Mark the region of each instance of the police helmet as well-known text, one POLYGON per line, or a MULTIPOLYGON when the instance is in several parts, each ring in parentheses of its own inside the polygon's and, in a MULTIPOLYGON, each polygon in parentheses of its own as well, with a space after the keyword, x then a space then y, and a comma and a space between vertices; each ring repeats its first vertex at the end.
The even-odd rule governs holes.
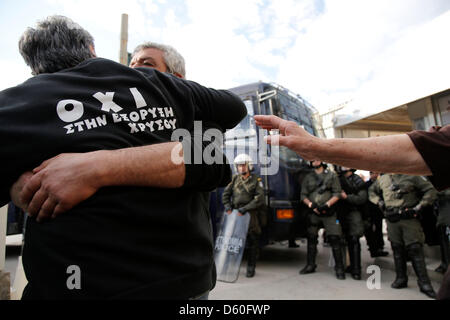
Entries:
POLYGON ((337 165, 334 165, 335 171, 336 173, 340 174, 344 174, 349 171, 352 171, 353 173, 357 170, 355 169, 346 167, 337 165))
POLYGON ((247 154, 243 153, 238 155, 237 155, 234 160, 234 164, 236 167, 236 171, 237 169, 237 165, 242 164, 246 164, 248 165, 248 169, 249 171, 253 171, 253 161, 251 157, 247 154))
MULTIPOLYGON (((327 164, 322 161, 319 161, 322 163, 320 165, 325 169, 329 168, 328 167, 327 164)), ((309 167, 311 168, 315 168, 313 167, 313 163, 314 161, 318 161, 320 160, 313 160, 309 161, 309 167)))

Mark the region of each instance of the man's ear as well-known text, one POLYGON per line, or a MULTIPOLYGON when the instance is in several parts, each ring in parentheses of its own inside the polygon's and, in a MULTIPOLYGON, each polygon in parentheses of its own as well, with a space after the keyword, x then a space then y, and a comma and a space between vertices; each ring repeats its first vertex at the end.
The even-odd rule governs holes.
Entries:
POLYGON ((94 57, 97 57, 96 54, 94 46, 92 45, 93 44, 89 45, 89 48, 91 52, 94 57))

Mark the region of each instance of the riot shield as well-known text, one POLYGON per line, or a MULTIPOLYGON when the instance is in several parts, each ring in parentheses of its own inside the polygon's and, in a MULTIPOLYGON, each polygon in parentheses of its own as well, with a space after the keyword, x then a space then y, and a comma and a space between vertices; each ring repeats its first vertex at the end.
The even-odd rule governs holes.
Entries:
POLYGON ((237 210, 233 210, 231 214, 224 213, 222 222, 215 244, 215 261, 217 273, 217 280, 225 282, 235 282, 238 278, 240 266, 244 251, 246 238, 250 220, 250 214, 239 215, 237 210))

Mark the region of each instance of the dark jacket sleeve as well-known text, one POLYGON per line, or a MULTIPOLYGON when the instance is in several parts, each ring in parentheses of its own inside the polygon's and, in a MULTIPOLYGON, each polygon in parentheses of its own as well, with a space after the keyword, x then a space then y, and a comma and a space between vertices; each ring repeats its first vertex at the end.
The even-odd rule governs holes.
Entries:
POLYGON ((347 196, 347 200, 350 204, 357 205, 357 206, 362 205, 367 202, 368 198, 368 195, 366 190, 365 189, 361 189, 355 194, 348 194, 347 196))
POLYGON ((258 182, 256 184, 255 193, 253 198, 249 203, 244 206, 243 207, 245 212, 250 210, 254 210, 260 208, 264 203, 264 191, 262 187, 260 186, 258 182))
POLYGON ((332 193, 332 197, 336 196, 336 197, 340 198, 341 193, 342 189, 340 184, 338 176, 335 173, 331 172, 332 179, 331 189, 332 193))
POLYGON ((234 207, 233 206, 231 200, 233 187, 235 179, 234 177, 233 177, 231 182, 227 185, 223 192, 222 197, 222 202, 225 208, 229 207, 230 208, 234 207))
POLYGON ((235 94, 227 90, 218 90, 204 87, 192 81, 187 81, 183 81, 191 90, 194 105, 198 106, 197 113, 200 113, 202 119, 208 119, 221 126, 224 130, 234 128, 247 114, 247 110, 242 100, 235 94))
POLYGON ((193 81, 182 79, 170 74, 160 72, 151 68, 137 68, 142 74, 153 82, 160 82, 159 89, 167 89, 167 95, 176 96, 184 101, 189 98, 189 104, 195 107, 195 120, 206 121, 212 121, 224 130, 234 128, 247 114, 247 110, 245 105, 239 97, 230 91, 226 90, 219 90, 205 87, 193 81))
MULTIPOLYGON (((196 108, 197 117, 203 120, 203 130, 206 131, 211 128, 219 129, 223 132, 236 126, 247 114, 247 110, 242 100, 236 95, 226 90, 217 90, 204 87, 192 81, 180 80, 185 85, 190 88, 192 101, 196 108)), ((191 144, 192 155, 190 160, 185 158, 186 168, 186 176, 184 186, 203 191, 211 191, 218 187, 224 187, 231 181, 232 173, 230 166, 227 162, 227 157, 223 154, 222 141, 207 142, 203 141, 201 145, 194 143, 191 144), (193 157, 194 152, 204 152, 206 147, 210 149, 213 144, 216 153, 215 159, 222 158, 221 163, 207 164, 202 157, 201 164, 195 163, 193 157)), ((196 141, 200 141, 199 136, 196 141)))
POLYGON ((223 134, 214 123, 206 122, 200 132, 192 132, 189 141, 182 140, 183 150, 186 173, 184 187, 191 188, 201 191, 211 191, 218 187, 224 187, 230 183, 232 176, 231 168, 223 151, 222 144, 222 140, 214 138, 209 139, 208 131, 212 129, 218 134, 223 134))
POLYGON ((0 187, 0 207, 1 207, 7 204, 10 200, 9 190, 5 187, 0 187))
POLYGON ((376 205, 377 205, 380 200, 382 200, 382 194, 378 180, 377 180, 369 187, 368 192, 368 197, 369 201, 376 205))

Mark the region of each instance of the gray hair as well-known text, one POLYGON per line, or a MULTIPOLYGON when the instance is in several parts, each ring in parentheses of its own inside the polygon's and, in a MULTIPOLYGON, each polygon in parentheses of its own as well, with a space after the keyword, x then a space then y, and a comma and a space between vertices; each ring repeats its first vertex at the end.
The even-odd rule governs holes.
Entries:
POLYGON ((185 78, 186 76, 185 65, 185 61, 182 55, 172 47, 168 45, 161 44, 152 42, 146 42, 138 46, 137 46, 133 52, 132 57, 137 53, 142 50, 146 49, 151 48, 157 49, 163 52, 163 59, 166 65, 168 73, 178 73, 185 78))
POLYGON ((43 73, 52 73, 73 67, 86 60, 96 56, 91 50, 90 46, 94 47, 94 39, 87 31, 67 17, 55 15, 38 22, 36 28, 28 28, 22 35, 19 41, 19 50, 26 63, 31 69, 34 76, 43 73))

